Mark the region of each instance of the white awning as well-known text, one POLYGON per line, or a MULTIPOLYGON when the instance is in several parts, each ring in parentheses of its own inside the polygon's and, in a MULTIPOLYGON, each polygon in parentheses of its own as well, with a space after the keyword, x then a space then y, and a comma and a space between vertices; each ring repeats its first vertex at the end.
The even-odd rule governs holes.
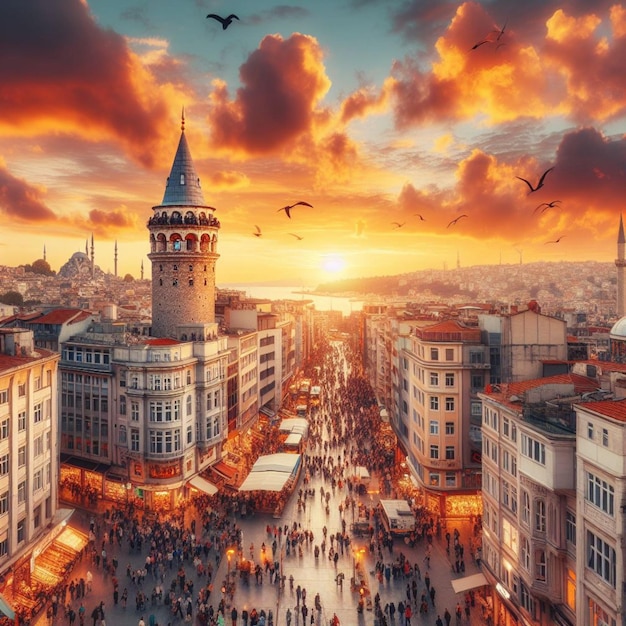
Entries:
POLYGON ((478 573, 451 581, 455 593, 462 593, 469 590, 486 585, 488 584, 487 580, 483 573, 478 573))
POLYGON ((239 491, 270 491, 277 492, 281 491, 288 481, 291 475, 288 472, 267 470, 265 471, 259 471, 250 473, 239 488, 239 491))
POLYGON ((0 614, 4 615, 12 620, 15 619, 15 613, 13 609, 10 604, 6 601, 4 597, 0 594, 0 614))
POLYGON ((285 440, 284 445, 291 446, 299 446, 302 440, 302 435, 297 433, 290 433, 285 440))
POLYGON ((196 476, 188 481, 188 485, 208 495, 212 495, 218 492, 218 488, 207 480, 200 476, 196 476))

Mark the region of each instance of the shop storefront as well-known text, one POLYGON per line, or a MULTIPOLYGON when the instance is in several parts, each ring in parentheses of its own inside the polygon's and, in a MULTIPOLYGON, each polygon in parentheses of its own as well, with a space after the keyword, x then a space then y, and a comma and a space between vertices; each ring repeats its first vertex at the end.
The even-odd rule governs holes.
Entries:
MULTIPOLYGON (((4 579, 0 588, 0 612, 15 625, 31 619, 40 612, 52 592, 60 590, 88 541, 87 535, 68 525, 68 520, 74 510, 62 509, 57 514, 54 527, 34 547, 32 551, 16 561, 10 572, 4 579)), ((4 624, 1 617, 0 624, 4 624)))

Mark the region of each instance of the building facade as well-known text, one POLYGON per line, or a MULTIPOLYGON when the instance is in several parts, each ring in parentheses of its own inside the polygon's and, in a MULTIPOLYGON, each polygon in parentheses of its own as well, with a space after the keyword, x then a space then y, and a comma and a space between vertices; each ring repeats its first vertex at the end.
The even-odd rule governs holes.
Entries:
MULTIPOLYGON (((8 593, 15 609, 20 608, 19 589, 30 588, 33 563, 42 543, 50 533, 57 509, 58 481, 57 442, 58 426, 56 405, 58 354, 42 349, 35 349, 32 332, 24 329, 2 329, 0 333, 0 574, 1 578, 0 593, 8 593)), ((24 598, 25 608, 29 608, 30 598, 24 598)))
MULTIPOLYGON (((61 486, 69 492, 87 500, 102 497, 120 500, 135 500, 146 507, 173 508, 188 492, 189 482, 221 458, 229 427, 227 422, 229 361, 232 356, 227 337, 220 333, 215 317, 215 269, 219 223, 204 198, 185 136, 184 123, 162 203, 153 208, 154 214, 148 222, 152 276, 153 318, 149 336, 133 333, 122 323, 108 322, 94 323, 84 332, 70 337, 62 346, 60 407, 61 423, 61 486)), ((250 374, 247 367, 238 370, 238 390, 251 395, 248 404, 255 403, 256 373, 250 374), (252 378, 244 384, 241 375, 252 378)), ((253 366, 256 372, 256 336, 253 366)))

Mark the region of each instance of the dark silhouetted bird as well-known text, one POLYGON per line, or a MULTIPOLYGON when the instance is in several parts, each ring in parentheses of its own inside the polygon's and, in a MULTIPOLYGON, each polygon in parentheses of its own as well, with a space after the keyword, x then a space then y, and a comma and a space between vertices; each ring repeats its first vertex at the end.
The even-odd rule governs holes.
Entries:
POLYGON ((313 208, 313 205, 303 201, 299 201, 291 205, 288 205, 277 210, 277 212, 284 211, 285 211, 286 214, 288 218, 291 218, 290 212, 292 208, 299 205, 306 206, 313 208))
POLYGON ((425 221, 425 218, 420 214, 414 214, 414 215, 419 217, 421 221, 425 221))
POLYGON ((560 242, 566 235, 561 235, 560 237, 553 241, 544 242, 547 244, 555 244, 560 242))
POLYGON ((449 222, 447 226, 448 229, 451 226, 456 224, 460 219, 469 217, 467 216, 469 215, 463 214, 449 222))
POLYGON ((521 177, 516 176, 516 178, 526 183, 530 189, 529 194, 537 191, 544 186, 544 182, 547 175, 550 172, 555 168, 551 167, 543 173, 539 181, 535 187, 527 180, 521 177))
POLYGON ((559 200, 553 200, 555 201, 541 203, 541 204, 537 206, 533 212, 534 214, 538 210, 542 208, 541 214, 549 208, 553 208, 558 207, 558 205, 562 202, 559 200))
POLYGON ((400 228, 404 226, 406 222, 405 223, 393 222, 392 223, 397 227, 395 228, 400 228))
POLYGON ((303 237, 298 235, 294 233, 287 233, 297 239, 299 241, 303 239, 303 237))
POLYGON ((475 50, 481 46, 488 43, 492 43, 492 41, 488 39, 478 42, 472 46, 471 50, 475 50))
POLYGON ((256 232, 255 232, 252 234, 256 237, 261 237, 262 233, 260 227, 257 225, 255 225, 256 232))
POLYGON ((206 16, 207 18, 211 18, 219 21, 222 25, 223 30, 226 30, 231 23, 235 19, 239 20, 238 16, 234 14, 230 14, 228 17, 224 18, 216 14, 211 13, 206 16))

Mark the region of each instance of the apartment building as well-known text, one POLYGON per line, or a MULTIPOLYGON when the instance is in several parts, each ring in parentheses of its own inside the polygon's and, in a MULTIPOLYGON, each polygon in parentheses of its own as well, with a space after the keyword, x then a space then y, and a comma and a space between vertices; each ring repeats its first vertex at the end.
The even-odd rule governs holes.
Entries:
MULTIPOLYGON (((57 370, 59 355, 42 348, 36 350, 32 332, 24 329, 0 329, 0 573, 3 583, 1 590, 16 598, 23 581, 29 588, 34 560, 57 530, 52 528, 57 510, 58 467, 57 462, 57 370)), ((12 608, 20 607, 18 602, 12 608)))
POLYGON ((577 431, 574 404, 599 392, 597 379, 577 374, 563 374, 528 381, 488 386, 479 396, 482 401, 483 487, 483 512, 482 565, 487 581, 495 590, 493 597, 494 621, 507 626, 516 624, 537 625, 561 624, 565 626, 586 623, 577 620, 580 604, 576 597, 578 576, 577 547, 580 543, 577 537, 577 431))

